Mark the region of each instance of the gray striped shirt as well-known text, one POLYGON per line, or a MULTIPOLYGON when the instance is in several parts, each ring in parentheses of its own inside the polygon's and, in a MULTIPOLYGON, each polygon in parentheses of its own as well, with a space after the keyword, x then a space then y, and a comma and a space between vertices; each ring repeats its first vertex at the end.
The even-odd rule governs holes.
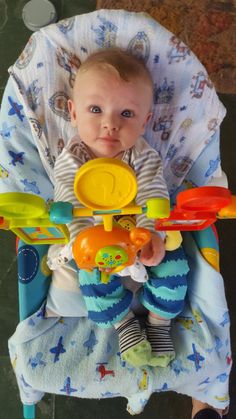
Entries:
MULTIPOLYGON (((144 139, 140 137, 132 148, 123 153, 122 161, 128 164, 134 171, 136 175, 138 187, 138 191, 135 200, 137 205, 144 206, 148 198, 169 198, 166 184, 163 177, 162 163, 159 155, 154 149, 150 147, 144 139)), ((75 135, 70 141, 59 156, 56 162, 54 170, 54 182, 55 186, 54 201, 70 201, 74 206, 78 207, 82 206, 78 201, 74 193, 74 187, 73 189, 75 175, 78 169, 86 162, 94 158, 85 144, 75 135)), ((82 217, 74 219, 72 223, 68 225, 71 241, 73 241, 77 234, 84 228, 95 224, 94 217, 82 217)), ((147 218, 144 213, 136 216, 137 226, 147 228, 153 232, 155 220, 147 218)))

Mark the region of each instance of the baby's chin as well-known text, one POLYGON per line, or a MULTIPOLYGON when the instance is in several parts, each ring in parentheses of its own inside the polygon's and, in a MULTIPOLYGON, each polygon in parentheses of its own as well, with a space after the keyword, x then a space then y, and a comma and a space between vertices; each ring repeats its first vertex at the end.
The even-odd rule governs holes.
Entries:
POLYGON ((104 156, 104 157, 108 158, 112 158, 121 159, 124 153, 124 151, 121 151, 117 153, 116 154, 104 156))
POLYGON ((98 158, 100 157, 101 158, 122 158, 124 151, 125 150, 104 150, 98 151, 98 150, 92 153, 98 158))

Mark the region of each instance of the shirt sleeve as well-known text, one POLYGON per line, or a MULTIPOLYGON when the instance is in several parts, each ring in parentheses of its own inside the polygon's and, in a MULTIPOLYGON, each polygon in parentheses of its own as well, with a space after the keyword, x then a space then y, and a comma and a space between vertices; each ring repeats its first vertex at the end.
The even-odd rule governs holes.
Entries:
MULTIPOLYGON (((166 183, 163 176, 163 169, 161 159, 158 153, 153 149, 146 144, 142 144, 142 146, 138 149, 134 149, 132 155, 131 161, 131 165, 134 170, 136 174, 138 189, 136 200, 137 205, 145 206, 148 199, 151 198, 165 198, 169 199, 169 196, 166 183)), ((156 232, 154 225, 155 225, 155 219, 147 218, 145 214, 141 214, 136 216, 137 226, 146 228, 153 232, 156 232)))
MULTIPOLYGON (((74 179, 77 172, 80 167, 87 161, 85 157, 82 153, 77 152, 77 156, 69 149, 65 148, 57 159, 54 170, 54 182, 55 186, 54 193, 54 202, 61 201, 70 202, 73 206, 80 207, 84 207, 78 200, 74 193, 74 179)), ((71 223, 67 225, 70 233, 70 243, 73 242, 78 233, 84 228, 92 226, 94 223, 94 217, 76 217, 71 223)))

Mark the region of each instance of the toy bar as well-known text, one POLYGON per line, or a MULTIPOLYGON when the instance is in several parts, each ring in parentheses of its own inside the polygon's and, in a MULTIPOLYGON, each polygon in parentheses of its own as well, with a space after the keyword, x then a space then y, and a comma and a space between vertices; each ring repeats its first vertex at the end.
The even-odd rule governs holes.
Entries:
POLYGON ((143 207, 131 204, 137 194, 137 184, 134 172, 128 165, 119 160, 103 158, 99 158, 90 161, 83 165, 78 171, 75 178, 74 187, 75 195, 84 207, 74 207, 70 202, 55 202, 49 207, 42 198, 31 194, 18 192, 0 194, 0 229, 8 229, 12 231, 24 241, 29 244, 51 244, 56 243, 61 244, 69 242, 69 232, 66 225, 72 222, 74 217, 102 215, 105 231, 113 231, 113 219, 114 215, 137 214, 145 213, 147 217, 156 219, 156 230, 201 230, 214 223, 217 218, 236 218, 236 197, 231 195, 230 191, 226 188, 205 186, 180 192, 177 197, 176 206, 170 211, 169 201, 163 198, 149 199, 143 207))

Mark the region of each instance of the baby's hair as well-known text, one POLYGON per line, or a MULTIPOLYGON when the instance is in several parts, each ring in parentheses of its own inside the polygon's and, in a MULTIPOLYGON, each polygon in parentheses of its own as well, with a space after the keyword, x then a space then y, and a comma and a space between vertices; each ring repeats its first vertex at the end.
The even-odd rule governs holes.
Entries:
POLYGON ((124 50, 114 47, 116 48, 112 48, 99 50, 89 56, 81 65, 78 71, 78 75, 83 73, 91 69, 108 69, 112 71, 118 75, 122 79, 127 82, 134 78, 142 78, 153 90, 153 83, 151 75, 143 60, 124 50))

